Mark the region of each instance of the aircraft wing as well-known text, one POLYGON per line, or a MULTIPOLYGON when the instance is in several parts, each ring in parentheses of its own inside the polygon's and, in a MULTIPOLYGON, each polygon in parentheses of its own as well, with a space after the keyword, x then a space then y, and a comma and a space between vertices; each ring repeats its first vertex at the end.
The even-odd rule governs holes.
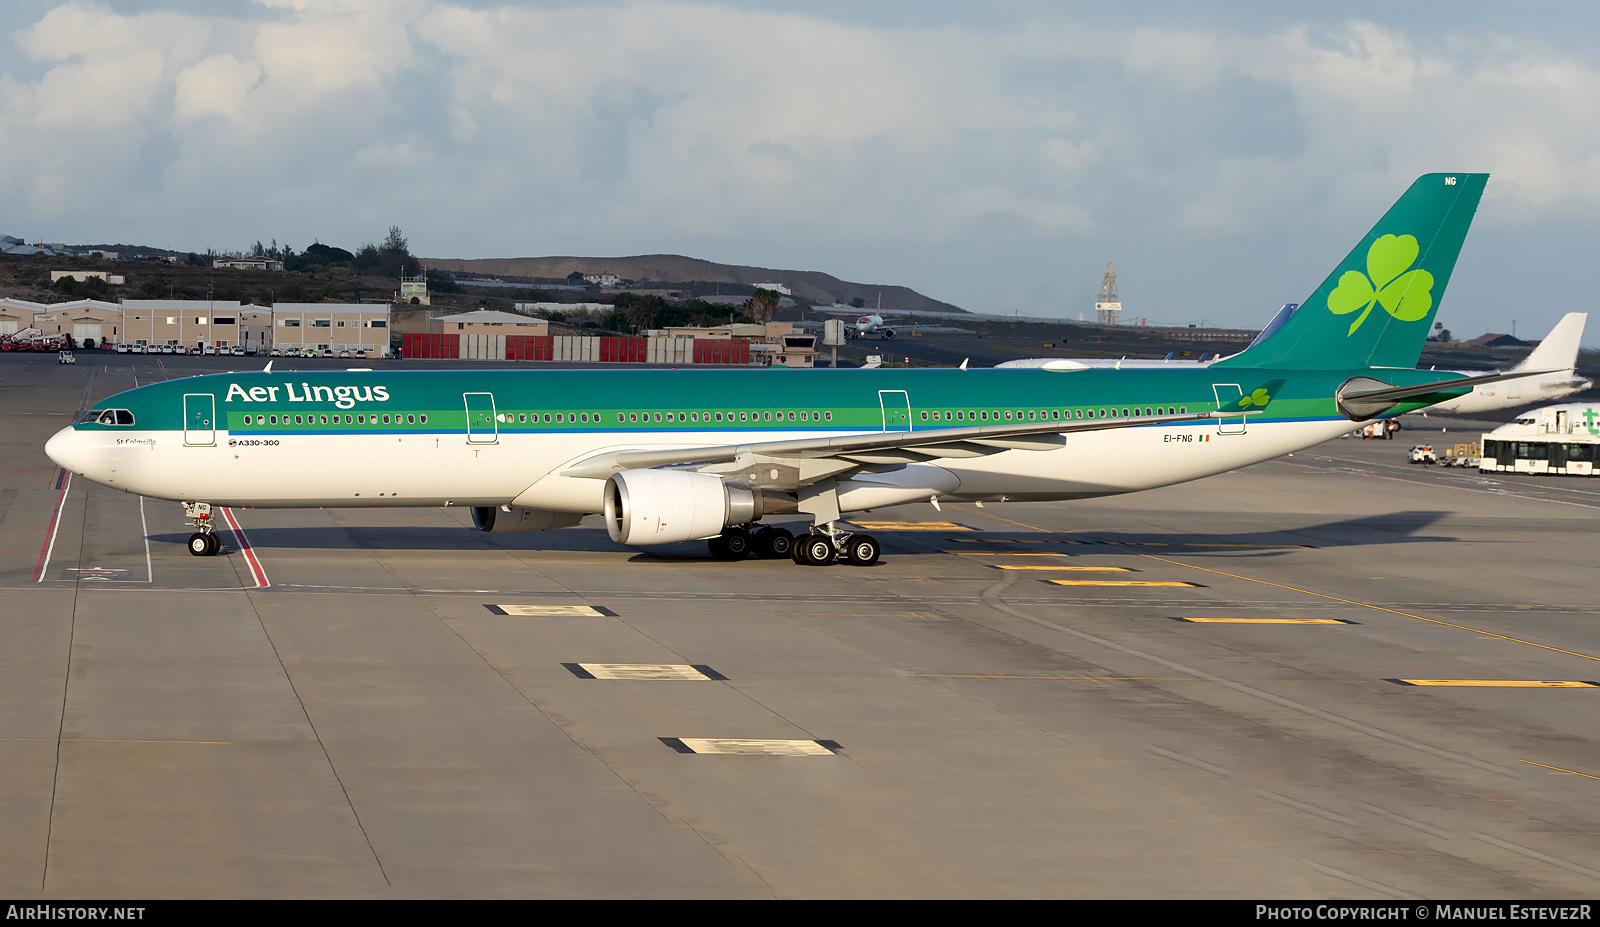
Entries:
POLYGON ((838 306, 812 306, 809 311, 838 315, 871 316, 877 316, 884 319, 903 317, 909 313, 902 311, 881 311, 870 306, 864 307, 838 306))
POLYGON ((932 325, 894 325, 885 327, 890 328, 898 334, 907 333, 930 334, 975 334, 975 331, 952 326, 932 325))
POLYGON ((1210 412, 1128 418, 1027 423, 885 432, 734 445, 613 451, 579 461, 560 472, 563 477, 604 479, 621 470, 697 464, 711 465, 729 461, 775 461, 797 466, 802 460, 812 465, 799 468, 822 479, 865 466, 911 463, 943 458, 966 458, 984 456, 1007 450, 1051 450, 1064 446, 1066 434, 1208 420, 1220 416, 1257 414, 1259 410, 1210 412))

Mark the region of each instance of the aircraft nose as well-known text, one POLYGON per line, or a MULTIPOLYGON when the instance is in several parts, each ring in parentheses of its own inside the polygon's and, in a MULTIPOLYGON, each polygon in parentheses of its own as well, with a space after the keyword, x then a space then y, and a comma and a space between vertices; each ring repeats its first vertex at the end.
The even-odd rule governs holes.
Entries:
POLYGON ((56 433, 45 445, 45 454, 59 466, 69 471, 83 475, 88 462, 84 441, 74 428, 69 426, 56 433))

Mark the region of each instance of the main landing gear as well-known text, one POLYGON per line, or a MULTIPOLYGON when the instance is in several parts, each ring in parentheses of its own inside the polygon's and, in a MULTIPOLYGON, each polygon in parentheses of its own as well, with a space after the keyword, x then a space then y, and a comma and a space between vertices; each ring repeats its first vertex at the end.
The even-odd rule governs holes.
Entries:
POLYGON ((212 508, 210 504, 184 502, 184 514, 190 526, 198 529, 188 540, 187 545, 190 553, 195 556, 214 556, 220 551, 221 542, 214 532, 212 508))
POLYGON ((780 559, 790 556, 794 536, 787 530, 767 525, 753 524, 728 528, 719 536, 708 540, 708 548, 713 558, 728 561, 741 560, 752 554, 761 559, 780 559))
POLYGON ((758 559, 778 559, 788 557, 797 565, 824 566, 840 561, 857 566, 870 566, 879 560, 880 546, 871 535, 815 530, 798 538, 786 529, 767 525, 754 524, 729 528, 719 536, 708 540, 708 549, 714 559, 729 561, 741 560, 753 553, 758 559))

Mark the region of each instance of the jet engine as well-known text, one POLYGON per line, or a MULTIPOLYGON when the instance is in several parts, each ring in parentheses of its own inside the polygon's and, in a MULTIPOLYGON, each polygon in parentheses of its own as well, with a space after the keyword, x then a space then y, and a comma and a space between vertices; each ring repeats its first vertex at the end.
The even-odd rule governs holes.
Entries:
POLYGON ((481 532, 500 534, 539 531, 571 526, 578 524, 583 516, 578 513, 560 512, 509 505, 495 507, 471 507, 474 527, 481 532))
POLYGON ((718 476, 683 470, 634 469, 619 472, 608 478, 604 498, 606 528, 613 541, 631 545, 663 544, 718 536, 725 526, 744 524, 760 518, 764 512, 763 499, 759 492, 727 484, 718 476))

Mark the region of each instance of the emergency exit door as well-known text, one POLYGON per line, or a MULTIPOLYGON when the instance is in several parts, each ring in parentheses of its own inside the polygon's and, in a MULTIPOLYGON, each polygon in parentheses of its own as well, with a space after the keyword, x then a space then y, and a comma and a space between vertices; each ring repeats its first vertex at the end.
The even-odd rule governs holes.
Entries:
POLYGON ((185 446, 215 446, 215 398, 213 394, 206 394, 185 394, 183 398, 184 406, 184 428, 183 437, 185 446))
MULTIPOLYGON (((1242 388, 1237 384, 1214 384, 1213 388, 1218 411, 1237 409, 1243 397, 1242 388)), ((1217 419, 1217 431, 1218 435, 1245 434, 1247 429, 1246 416, 1240 414, 1236 416, 1221 417, 1217 419)))
POLYGON ((495 404, 493 394, 485 392, 464 393, 464 399, 467 415, 467 439, 469 444, 491 444, 497 442, 497 428, 495 404))
POLYGON ((884 432, 895 431, 911 431, 911 419, 908 393, 904 391, 879 391, 880 400, 883 416, 883 428, 884 432))

